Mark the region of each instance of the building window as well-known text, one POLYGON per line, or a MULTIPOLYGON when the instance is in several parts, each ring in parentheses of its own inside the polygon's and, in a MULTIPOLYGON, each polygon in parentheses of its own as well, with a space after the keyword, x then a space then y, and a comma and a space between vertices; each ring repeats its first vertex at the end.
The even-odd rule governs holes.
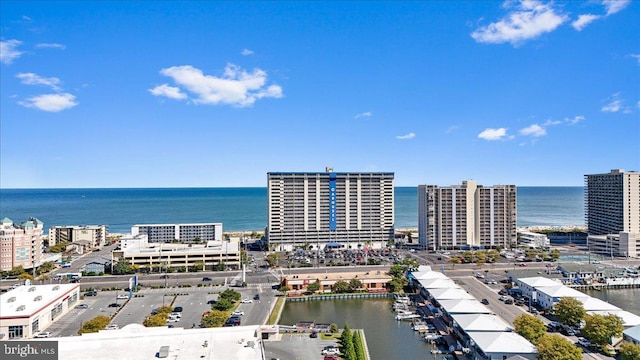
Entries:
POLYGON ((22 338, 23 336, 23 326, 19 325, 21 326, 9 326, 9 339, 22 338))
POLYGON ((38 331, 39 331, 39 319, 36 319, 32 322, 31 329, 32 334, 38 331))

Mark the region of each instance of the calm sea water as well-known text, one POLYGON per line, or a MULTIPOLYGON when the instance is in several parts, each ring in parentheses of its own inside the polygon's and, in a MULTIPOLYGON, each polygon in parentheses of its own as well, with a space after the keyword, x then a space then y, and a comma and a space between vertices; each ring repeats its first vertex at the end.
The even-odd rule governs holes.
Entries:
MULTIPOLYGON (((47 230, 50 226, 107 224, 111 233, 129 233, 132 225, 147 223, 179 223, 222 222, 224 231, 263 230, 267 224, 267 188, 163 188, 137 189, 0 189, 0 218, 7 217, 16 222, 23 221, 32 216, 43 221, 47 230)), ((547 225, 567 226, 584 224, 583 187, 519 187, 518 192, 518 226, 547 225)), ((395 215, 397 228, 418 228, 417 187, 396 187, 395 192, 395 215)))

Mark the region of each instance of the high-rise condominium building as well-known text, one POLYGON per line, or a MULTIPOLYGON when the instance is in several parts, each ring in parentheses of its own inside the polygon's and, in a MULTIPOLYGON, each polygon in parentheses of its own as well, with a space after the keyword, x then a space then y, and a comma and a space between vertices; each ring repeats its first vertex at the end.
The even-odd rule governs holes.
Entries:
POLYGON ((347 173, 335 172, 330 168, 325 172, 268 172, 268 225, 266 231, 268 242, 279 250, 291 250, 296 247, 305 247, 315 249, 322 249, 328 244, 332 247, 359 249, 367 247, 378 248, 383 247, 394 236, 394 173, 347 173))
POLYGON ((614 169, 610 173, 585 175, 586 222, 589 235, 599 235, 616 234, 620 232, 640 233, 640 173, 636 171, 626 171, 619 169, 614 169))
POLYGON ((148 242, 193 242, 222 241, 222 223, 191 223, 189 224, 144 224, 132 226, 131 233, 134 236, 140 234, 144 234, 148 236, 148 242))
POLYGON ((0 271, 6 271, 10 270, 14 267, 21 266, 25 269, 29 269, 39 266, 43 260, 43 222, 35 218, 31 218, 19 224, 14 224, 13 221, 5 217, 0 222, 0 271))
POLYGON ((516 185, 498 185, 487 187, 478 184, 474 181, 463 181, 462 185, 457 185, 446 187, 440 187, 436 185, 419 185, 418 190, 418 207, 419 243, 423 248, 431 250, 477 247, 492 248, 499 246, 505 247, 516 241, 517 202, 516 185))
POLYGON ((48 238, 49 247, 50 247, 62 242, 86 242, 88 247, 91 249, 101 248, 106 243, 107 229, 107 225, 85 225, 83 226, 55 226, 50 228, 48 238))
POLYGON ((636 257, 640 256, 640 173, 636 171, 625 171, 621 169, 613 169, 610 173, 585 175, 585 213, 588 230, 588 245, 591 251, 613 256, 636 257))

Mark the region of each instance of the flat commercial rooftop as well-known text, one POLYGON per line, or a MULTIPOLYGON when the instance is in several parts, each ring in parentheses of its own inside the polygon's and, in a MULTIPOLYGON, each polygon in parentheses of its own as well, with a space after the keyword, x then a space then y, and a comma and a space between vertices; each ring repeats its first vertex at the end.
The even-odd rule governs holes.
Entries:
POLYGON ((79 288, 80 284, 51 284, 49 285, 23 285, 0 295, 0 317, 4 318, 17 317, 28 317, 36 313, 50 304, 69 295, 73 290, 79 288))
POLYGON ((162 347, 168 347, 167 359, 195 359, 224 360, 232 359, 243 360, 262 360, 264 356, 264 351, 261 340, 258 339, 259 326, 245 326, 197 329, 193 329, 158 327, 148 328, 138 324, 130 324, 118 330, 103 330, 99 332, 70 337, 50 338, 59 342, 59 355, 66 360, 77 360, 150 359, 157 359, 162 347))

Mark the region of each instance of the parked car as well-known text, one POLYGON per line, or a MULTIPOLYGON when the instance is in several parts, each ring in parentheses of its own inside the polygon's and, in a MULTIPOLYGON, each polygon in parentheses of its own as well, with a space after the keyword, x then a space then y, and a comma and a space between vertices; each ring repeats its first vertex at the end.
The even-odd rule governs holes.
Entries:
POLYGON ((121 307, 122 305, 118 303, 112 303, 107 306, 109 307, 121 307))
POLYGON ((128 299, 128 295, 126 294, 118 294, 117 297, 117 299, 128 299))
POLYGON ((484 297, 481 301, 482 304, 487 305, 489 304, 489 301, 485 298, 484 297))
POLYGON ((236 310, 232 312, 232 315, 241 316, 245 315, 244 314, 244 311, 243 311, 236 310))
POLYGON ((243 300, 242 298, 241 303, 252 303, 253 301, 253 300, 246 298, 244 299, 243 300))
POLYGON ((315 331, 314 331, 310 334, 310 338, 316 338, 318 337, 318 333, 315 331))
POLYGON ((259 294, 255 294, 253 298, 255 300, 260 300, 260 295, 259 294))
POLYGON ((209 301, 208 299, 207 304, 214 304, 218 301, 212 299, 210 300, 209 301))
POLYGON ((577 344, 583 347, 588 348, 592 346, 592 345, 590 342, 590 341, 583 337, 578 337, 577 344))
POLYGON ((339 349, 337 346, 329 345, 325 347, 321 352, 322 355, 336 355, 340 353, 339 349))
POLYGON ((180 318, 176 317, 171 317, 166 320, 167 323, 172 323, 179 322, 180 320, 180 318))
POLYGON ((44 332, 40 332, 35 335, 35 338, 48 338, 52 336, 52 333, 48 331, 42 331, 44 332))
POLYGON ((499 297, 499 300, 504 302, 504 301, 508 300, 508 297, 504 295, 503 295, 499 297))
POLYGON ((212 278, 208 277, 204 277, 203 276, 202 281, 212 281, 212 278))
POLYGON ((109 325, 104 329, 109 330, 115 330, 119 329, 119 325, 115 324, 110 324, 112 325, 109 325))
POLYGON ((173 312, 182 312, 183 310, 184 309, 180 306, 178 306, 174 308, 173 312))
POLYGON ((86 296, 97 296, 97 292, 95 291, 88 291, 83 295, 86 296))
POLYGON ((88 307, 88 305, 86 304, 79 304, 74 307, 77 309, 87 309, 88 307))
POLYGON ((509 292, 505 289, 501 289, 498 293, 500 295, 507 295, 508 293, 509 292))
POLYGON ((505 304, 510 305, 514 303, 512 299, 508 299, 508 297, 504 302, 505 304))

